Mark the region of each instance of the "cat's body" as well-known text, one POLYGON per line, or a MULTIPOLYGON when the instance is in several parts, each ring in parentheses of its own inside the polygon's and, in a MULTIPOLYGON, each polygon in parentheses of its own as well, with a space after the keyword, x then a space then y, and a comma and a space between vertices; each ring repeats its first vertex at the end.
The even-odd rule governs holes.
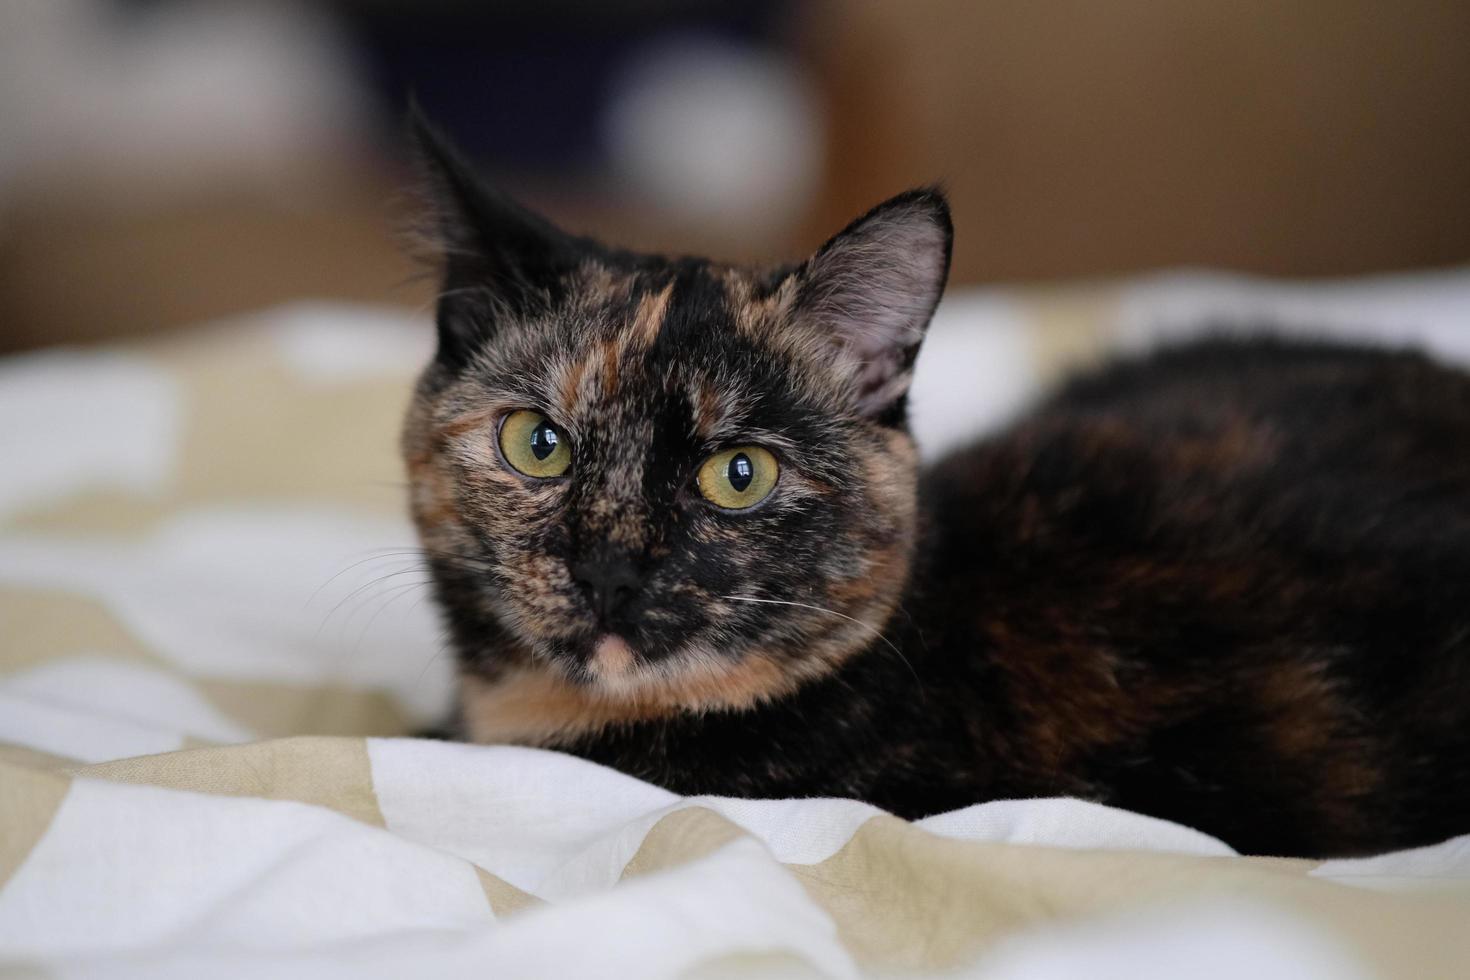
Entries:
POLYGON ((1220 837, 1246 853, 1348 854, 1425 843, 1470 830, 1470 380, 1417 357, 1259 341, 1203 343, 1079 380, 1019 425, 924 471, 919 496, 924 535, 900 608, 864 652, 792 696, 744 713, 714 713, 626 727, 553 744, 685 793, 854 796, 913 818, 992 798, 1075 795, 1174 820, 1220 837))
POLYGON ((440 355, 423 377, 404 437, 418 525, 462 670, 461 724, 466 738, 563 748, 684 793, 859 797, 911 818, 996 798, 1076 795, 1179 821, 1259 854, 1341 854, 1408 846, 1470 831, 1470 379, 1416 356, 1267 341, 1207 343, 1120 365, 1074 383, 1013 428, 919 473, 902 411, 913 356, 943 284, 950 231, 942 199, 925 191, 902 196, 862 218, 801 267, 762 272, 613 252, 563 234, 488 193, 428 134, 446 216, 447 289, 439 311, 440 355))

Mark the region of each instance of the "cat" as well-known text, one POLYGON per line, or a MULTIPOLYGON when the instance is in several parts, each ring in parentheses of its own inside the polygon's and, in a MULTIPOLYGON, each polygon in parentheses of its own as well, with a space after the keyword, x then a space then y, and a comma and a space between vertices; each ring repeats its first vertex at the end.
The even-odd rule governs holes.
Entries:
POLYGON ((1323 857, 1416 846, 1470 831, 1470 379, 1418 354, 1269 339, 1207 340, 1118 363, 1072 381, 1012 427, 921 470, 905 419, 915 355, 947 279, 953 229, 945 197, 934 188, 904 192, 861 216, 800 265, 758 269, 621 251, 569 234, 487 187, 442 136, 422 122, 417 137, 435 203, 432 221, 444 278, 437 311, 438 352, 419 380, 402 437, 414 518, 460 671, 457 733, 466 740, 543 746, 580 755, 684 794, 858 798, 910 819, 999 798, 1074 796, 1184 823, 1247 853, 1323 857))

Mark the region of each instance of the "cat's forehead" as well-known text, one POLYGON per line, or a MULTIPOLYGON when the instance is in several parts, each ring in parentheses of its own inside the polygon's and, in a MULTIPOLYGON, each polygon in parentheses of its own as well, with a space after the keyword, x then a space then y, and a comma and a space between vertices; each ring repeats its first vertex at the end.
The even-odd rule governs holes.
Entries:
POLYGON ((590 265, 578 270, 566 285, 564 301, 545 314, 515 325, 487 348, 483 362, 499 383, 521 390, 541 408, 566 422, 680 410, 703 438, 718 438, 722 428, 749 414, 756 402, 772 407, 790 393, 793 350, 782 339, 790 294, 773 275, 691 261, 628 271, 590 265))
POLYGON ((645 362, 677 366, 690 363, 684 355, 690 351, 767 346, 778 334, 783 317, 794 293, 782 271, 765 272, 717 264, 699 258, 665 261, 624 269, 589 262, 568 276, 564 293, 566 300, 554 327, 575 343, 609 342, 628 355, 640 355, 645 362))

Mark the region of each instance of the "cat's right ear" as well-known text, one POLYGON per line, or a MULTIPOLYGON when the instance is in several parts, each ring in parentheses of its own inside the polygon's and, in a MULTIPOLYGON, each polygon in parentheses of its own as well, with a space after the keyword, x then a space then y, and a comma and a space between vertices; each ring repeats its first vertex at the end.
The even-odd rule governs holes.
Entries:
POLYGON ((542 217, 486 185, 447 137, 412 104, 409 111, 409 128, 427 212, 420 224, 430 252, 441 266, 443 278, 436 310, 440 361, 462 364, 504 320, 542 313, 553 302, 563 277, 580 262, 576 240, 542 217))
POLYGON ((832 346, 832 369, 849 391, 854 410, 883 424, 898 425, 904 422, 907 396, 917 352, 947 281, 953 234, 949 208, 944 195, 936 188, 918 188, 887 200, 856 220, 830 240, 795 273, 798 288, 796 310, 832 346))

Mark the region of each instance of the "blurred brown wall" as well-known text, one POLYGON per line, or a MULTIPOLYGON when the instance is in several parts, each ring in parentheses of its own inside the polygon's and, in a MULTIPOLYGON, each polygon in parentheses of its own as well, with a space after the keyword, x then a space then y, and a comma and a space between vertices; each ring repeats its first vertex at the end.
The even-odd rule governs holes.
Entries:
POLYGON ((322 177, 312 193, 283 198, 255 191, 219 191, 144 209, 86 201, 41 201, 6 215, 0 243, 0 351, 53 344, 92 341, 171 328, 254 310, 298 298, 329 298, 417 306, 428 304, 434 291, 396 239, 392 183, 339 174, 335 180, 322 177))
MULTIPOLYGON (((630 245, 737 258, 797 256, 878 200, 917 183, 941 179, 952 193, 958 230, 954 282, 1109 275, 1175 265, 1205 265, 1287 275, 1330 275, 1465 262, 1470 251, 1470 0, 1168 0, 809 0, 799 5, 799 55, 808 61, 828 116, 826 174, 798 242, 782 228, 754 248, 716 223, 688 228, 592 188, 550 183, 530 199, 570 226, 630 245)), ((367 151, 322 170, 304 161, 290 191, 224 188, 140 204, 120 194, 22 200, 0 214, 0 351, 152 331, 307 296, 426 306, 433 290, 398 248, 392 231, 405 175, 367 151)))
POLYGON ((940 179, 951 191, 957 222, 955 281, 1088 276, 1183 264, 1221 266, 1274 274, 1319 275, 1461 262, 1470 259, 1470 3, 1447 0, 1170 0, 930 0, 883 3, 831 0, 812 9, 805 33, 832 116, 828 180, 808 238, 818 240, 863 208, 913 183, 940 179))

